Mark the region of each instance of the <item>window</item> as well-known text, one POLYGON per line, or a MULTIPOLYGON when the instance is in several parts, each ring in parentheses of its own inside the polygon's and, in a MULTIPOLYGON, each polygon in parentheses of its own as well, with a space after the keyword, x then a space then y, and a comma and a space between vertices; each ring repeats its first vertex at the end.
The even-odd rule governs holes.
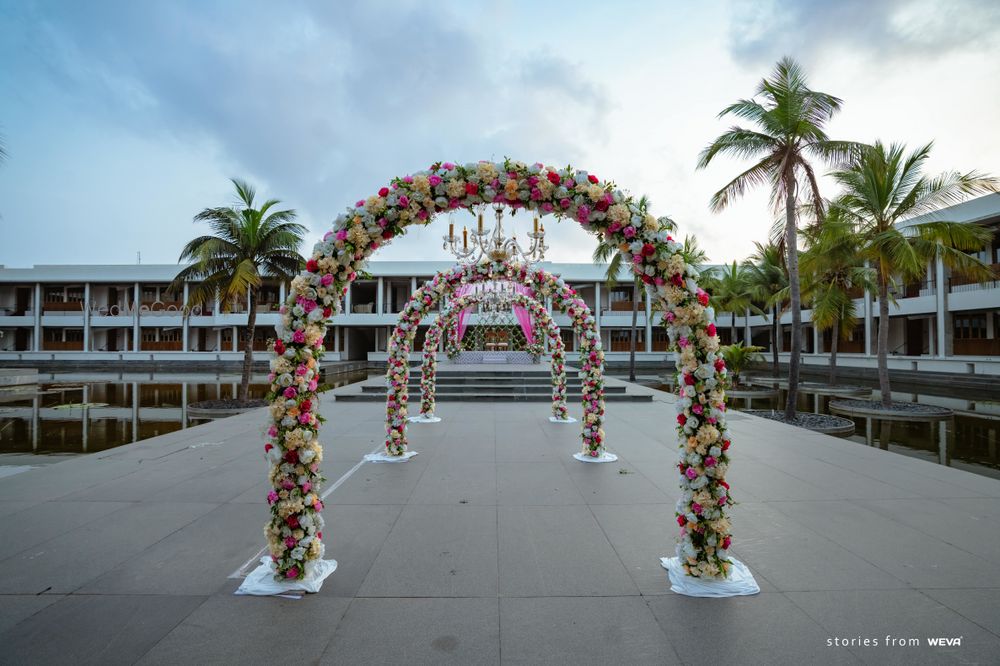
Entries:
POLYGON ((65 340, 68 342, 83 342, 83 329, 66 329, 65 332, 65 340))
POLYGON ((82 302, 84 299, 84 288, 80 286, 75 286, 67 288, 66 302, 82 302))
POLYGON ((46 286, 44 292, 44 300, 47 302, 63 302, 64 298, 64 290, 62 287, 46 286))
POLYGON ((985 314, 971 314, 969 315, 954 316, 954 335, 955 339, 987 339, 987 320, 985 314))

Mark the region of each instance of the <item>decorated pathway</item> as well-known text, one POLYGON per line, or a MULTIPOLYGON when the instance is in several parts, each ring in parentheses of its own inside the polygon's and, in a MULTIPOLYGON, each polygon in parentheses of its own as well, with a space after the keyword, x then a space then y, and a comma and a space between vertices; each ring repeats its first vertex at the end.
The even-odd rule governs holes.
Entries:
POLYGON ((442 423, 410 427, 409 438, 419 455, 404 465, 359 464, 363 456, 383 445, 383 404, 323 401, 326 488, 326 544, 340 567, 319 594, 297 600, 232 596, 240 580, 231 577, 263 547, 267 466, 260 455, 265 418, 263 410, 0 479, 0 663, 336 663, 340 664, 643 663, 995 663, 1000 637, 1000 481, 737 414, 732 415, 735 555, 751 567, 763 591, 755 597, 716 600, 692 599, 672 594, 657 558, 670 554, 676 529, 673 409, 661 393, 656 402, 609 404, 606 431, 619 463, 588 466, 570 457, 580 448, 578 425, 552 424, 547 403, 441 403, 442 423), (876 638, 879 646, 828 647, 828 640, 876 638), (961 638, 961 647, 928 648, 927 637, 961 638), (921 647, 884 646, 887 638, 920 640, 921 647))

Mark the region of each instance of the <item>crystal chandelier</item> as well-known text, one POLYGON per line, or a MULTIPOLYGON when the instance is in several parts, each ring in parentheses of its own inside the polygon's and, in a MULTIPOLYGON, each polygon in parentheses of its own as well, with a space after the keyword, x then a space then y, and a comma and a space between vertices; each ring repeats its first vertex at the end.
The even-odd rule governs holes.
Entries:
POLYGON ((449 234, 443 237, 443 249, 449 250, 460 262, 480 263, 487 259, 494 262, 513 261, 524 264, 532 264, 544 260, 545 250, 549 248, 544 243, 545 230, 536 214, 532 231, 527 234, 530 244, 526 250, 519 244, 515 234, 508 238, 503 227, 504 205, 493 205, 497 225, 492 229, 485 229, 483 210, 478 211, 478 227, 470 233, 468 227, 463 227, 461 242, 454 232, 454 223, 449 223, 449 234))
POLYGON ((495 281, 491 282, 483 283, 478 305, 480 313, 499 313, 509 311, 517 295, 514 284, 510 282, 495 281))

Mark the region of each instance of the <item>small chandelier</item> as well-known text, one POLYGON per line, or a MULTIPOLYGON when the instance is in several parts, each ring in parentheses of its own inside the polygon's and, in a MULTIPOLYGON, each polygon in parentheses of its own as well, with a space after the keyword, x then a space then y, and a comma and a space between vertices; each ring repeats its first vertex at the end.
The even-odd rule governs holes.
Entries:
POLYGON ((504 205, 493 205, 497 225, 492 229, 485 229, 483 210, 479 210, 477 228, 470 233, 468 227, 463 227, 461 242, 454 232, 454 223, 449 223, 449 234, 443 237, 443 249, 449 250, 460 262, 479 263, 486 259, 498 263, 512 260, 524 264, 532 264, 544 260, 545 250, 549 249, 544 243, 545 229, 538 216, 534 217, 533 231, 527 234, 531 245, 526 249, 521 246, 514 235, 508 238, 503 228, 504 205))
POLYGON ((480 313, 498 313, 510 311, 512 305, 517 296, 517 292, 513 283, 504 281, 485 282, 480 290, 479 309, 480 313))

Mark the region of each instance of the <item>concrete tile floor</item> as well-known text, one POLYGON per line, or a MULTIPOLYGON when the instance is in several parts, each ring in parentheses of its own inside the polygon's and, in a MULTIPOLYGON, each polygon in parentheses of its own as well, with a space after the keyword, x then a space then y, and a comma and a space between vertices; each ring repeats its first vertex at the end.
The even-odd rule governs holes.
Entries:
MULTIPOLYGON (((587 465, 570 458, 579 446, 579 425, 551 424, 545 403, 441 403, 442 423, 410 426, 411 447, 421 453, 405 465, 362 464, 327 498, 327 553, 341 564, 319 594, 298 600, 234 597, 238 580, 227 578, 263 547, 266 482, 261 443, 265 414, 255 412, 0 479, 0 663, 328 663, 487 664, 491 663, 614 664, 995 663, 1000 650, 1000 481, 733 413, 734 551, 756 575, 763 592, 754 598, 695 600, 672 593, 657 558, 672 553, 676 494, 671 397, 657 393, 653 403, 615 403, 608 408, 609 449, 622 456, 617 464, 587 465), (963 637, 961 647, 828 647, 828 638, 879 638, 963 637)), ((336 402, 326 396, 325 471, 331 485, 380 445, 384 430, 381 404, 336 402)))

